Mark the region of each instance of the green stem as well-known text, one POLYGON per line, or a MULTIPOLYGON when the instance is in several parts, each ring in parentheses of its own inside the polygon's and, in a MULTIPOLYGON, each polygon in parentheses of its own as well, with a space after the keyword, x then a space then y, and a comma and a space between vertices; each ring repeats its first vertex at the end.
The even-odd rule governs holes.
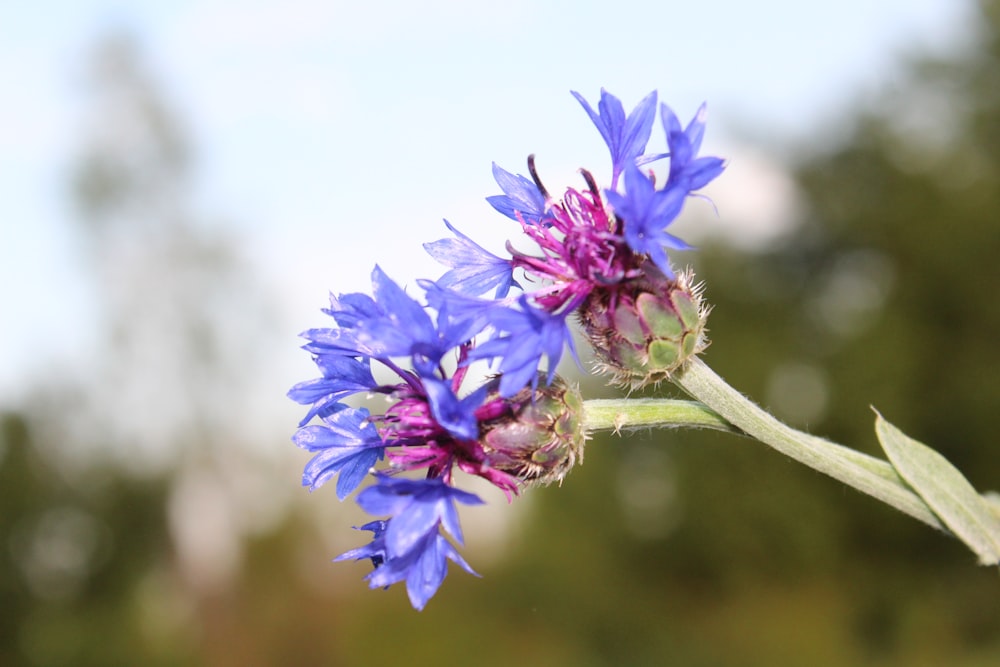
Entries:
POLYGON ((889 463, 824 439, 794 429, 779 421, 734 389, 698 358, 693 358, 672 379, 674 383, 737 429, 801 463, 828 475, 901 511, 935 528, 946 530, 935 514, 920 497, 912 491, 889 463))
POLYGON ((584 427, 588 431, 613 429, 617 432, 623 429, 646 427, 682 427, 707 428, 738 433, 739 431, 715 412, 699 402, 670 399, 593 399, 584 401, 584 427))

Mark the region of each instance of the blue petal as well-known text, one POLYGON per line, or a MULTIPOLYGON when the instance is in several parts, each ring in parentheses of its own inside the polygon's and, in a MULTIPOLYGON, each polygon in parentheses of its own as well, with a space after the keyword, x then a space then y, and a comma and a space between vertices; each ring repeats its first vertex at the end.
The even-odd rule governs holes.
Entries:
POLYGON ((511 219, 518 220, 518 212, 525 222, 537 224, 545 215, 546 205, 545 199, 535 183, 526 177, 510 173, 493 163, 493 175, 504 194, 487 197, 487 201, 498 211, 511 219))
POLYGON ((466 504, 480 504, 484 502, 473 494, 453 488, 439 479, 410 480, 379 475, 377 479, 377 484, 364 490, 357 498, 358 505, 371 514, 392 516, 385 534, 387 551, 394 559, 407 553, 441 521, 449 532, 461 541, 461 531, 454 506, 456 501, 466 504))
POLYGON ((630 114, 626 117, 621 100, 602 89, 597 113, 578 92, 570 91, 588 114, 604 139, 611 153, 613 170, 612 179, 612 189, 616 188, 619 175, 629 166, 634 166, 637 160, 645 151, 655 117, 657 93, 653 91, 640 101, 630 114))
POLYGON ((699 152, 705 131, 707 115, 707 104, 703 102, 685 130, 685 134, 691 146, 692 151, 695 155, 699 152))
POLYGON ((500 360, 498 369, 502 374, 499 391, 502 397, 510 397, 525 386, 537 384, 537 372, 543 356, 547 357, 550 380, 561 358, 563 348, 571 336, 566 319, 567 313, 551 313, 530 305, 523 294, 519 299, 519 308, 495 306, 488 314, 491 323, 502 335, 484 343, 470 353, 470 359, 500 360))
POLYGON ((685 176, 687 180, 684 185, 688 191, 694 191, 700 189, 713 180, 725 170, 725 162, 721 158, 715 157, 702 157, 694 160, 689 163, 685 170, 685 176))
POLYGON ((440 286, 473 296, 479 296, 496 287, 496 299, 505 296, 514 282, 512 262, 498 257, 487 251, 452 226, 446 219, 444 224, 459 238, 451 239, 444 239, 424 244, 424 248, 435 260, 452 268, 437 281, 440 286))
POLYGON ((314 405, 298 425, 303 426, 318 414, 330 414, 338 409, 338 402, 353 394, 374 389, 377 385, 371 374, 370 365, 367 360, 361 361, 352 357, 333 354, 319 354, 313 359, 323 372, 323 377, 296 384, 288 393, 288 397, 299 403, 314 405))
POLYGON ((343 553, 334 558, 334 562, 346 560, 357 560, 365 558, 371 559, 374 567, 378 568, 384 563, 387 557, 385 550, 383 535, 387 526, 388 521, 376 520, 354 528, 360 530, 369 530, 373 532, 373 540, 369 544, 343 553))
POLYGON ((691 246, 664 231, 680 213, 688 192, 682 188, 669 186, 657 192, 652 181, 637 167, 632 166, 625 170, 625 182, 626 190, 624 194, 609 190, 605 192, 608 202, 623 222, 624 234, 627 244, 637 253, 647 254, 668 277, 675 277, 663 249, 664 245, 677 249, 687 249, 691 246))
POLYGON ((359 486, 370 468, 384 456, 384 446, 375 428, 367 422, 368 410, 345 407, 333 415, 324 419, 324 424, 300 428, 292 438, 297 446, 318 453, 305 465, 301 482, 313 491, 323 485, 336 474, 340 473, 336 489, 338 498, 342 500, 359 486))
POLYGON ((436 527, 439 519, 441 498, 434 494, 422 494, 411 498, 411 502, 406 505, 401 512, 393 516, 385 535, 388 554, 392 557, 401 556, 407 553, 424 537, 432 530, 436 532, 436 527))
POLYGON ((366 447, 381 443, 376 430, 367 420, 371 415, 366 408, 345 408, 324 420, 323 424, 300 428, 292 438, 296 445, 309 451, 318 451, 331 447, 366 447))
POLYGON ((423 306, 412 298, 376 265, 372 276, 374 300, 361 294, 351 294, 331 298, 331 308, 326 311, 340 323, 340 329, 312 329, 301 334, 311 342, 303 347, 309 351, 321 355, 374 358, 384 361, 391 357, 418 355, 427 365, 436 366, 447 351, 461 342, 446 337, 440 332, 423 306))
POLYGON ((404 510, 412 501, 411 496, 396 493, 393 487, 387 483, 385 476, 378 476, 376 485, 368 487, 357 496, 357 504, 367 513, 378 516, 395 516, 404 510))
POLYGON ((481 404, 486 392, 479 392, 461 400, 456 396, 449 383, 435 378, 424 378, 423 383, 435 421, 459 439, 476 440, 479 436, 479 424, 474 412, 481 404))
POLYGON ((382 313, 380 317, 370 318, 364 322, 364 327, 358 334, 359 340, 375 345, 381 344, 384 354, 391 356, 410 355, 416 342, 431 343, 437 342, 437 332, 426 310, 385 274, 377 265, 372 273, 373 293, 382 313))
POLYGON ((697 158, 704 137, 707 108, 703 103, 686 129, 682 130, 677 115, 665 104, 661 104, 661 119, 667 138, 670 155, 669 173, 666 187, 679 187, 689 192, 700 189, 720 174, 724 168, 724 161, 719 158, 697 158))
MULTIPOLYGON (((438 511, 439 519, 442 525, 456 540, 460 544, 464 543, 464 536, 461 527, 456 506, 454 500, 461 500, 460 496, 456 494, 450 494, 450 498, 439 502, 438 511)), ((462 494, 472 496, 472 501, 465 504, 477 504, 482 502, 479 498, 471 494, 467 494, 456 489, 449 489, 462 494)))
POLYGON ((470 340, 489 326, 489 312, 497 307, 497 302, 470 296, 443 287, 435 282, 423 280, 417 282, 426 292, 428 304, 438 311, 438 326, 445 340, 452 341, 456 344, 470 340))
POLYGON ((437 591, 446 576, 447 568, 445 555, 441 545, 448 543, 439 535, 434 535, 427 541, 427 545, 409 571, 406 578, 406 585, 408 596, 413 607, 418 610, 422 610, 426 604, 437 591))
POLYGON ((384 457, 384 449, 374 449, 360 450, 354 457, 346 458, 341 466, 336 486, 336 492, 338 499, 343 500, 355 490, 362 482, 376 463, 384 457))
POLYGON ((380 315, 381 311, 373 299, 365 293, 350 293, 339 296, 330 295, 330 307, 323 311, 331 315, 341 327, 351 327, 361 320, 380 315))
MULTIPOLYGON (((451 560, 473 576, 479 576, 446 539, 435 530, 427 534, 405 555, 398 557, 391 557, 386 554, 385 561, 366 577, 371 588, 383 588, 404 580, 407 584, 407 592, 411 603, 415 609, 422 610, 437 591, 447 574, 447 560, 451 560)), ((384 552, 380 552, 376 540, 372 545, 353 550, 342 555, 336 560, 368 558, 381 558, 384 552)))

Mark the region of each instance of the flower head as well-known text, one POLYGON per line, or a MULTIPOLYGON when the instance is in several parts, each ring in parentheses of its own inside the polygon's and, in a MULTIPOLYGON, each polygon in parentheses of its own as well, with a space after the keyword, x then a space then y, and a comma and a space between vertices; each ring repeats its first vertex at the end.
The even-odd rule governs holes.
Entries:
MULTIPOLYGON (((314 454, 303 471, 303 485, 315 490, 337 476, 336 493, 341 500, 358 489, 377 463, 387 458, 393 472, 421 471, 427 476, 421 480, 378 475, 375 484, 359 492, 357 502, 371 514, 387 515, 383 523, 367 525, 375 534, 371 545, 344 554, 342 558, 371 558, 377 569, 368 578, 375 588, 405 580, 413 606, 421 609, 442 582, 447 559, 472 572, 443 534, 461 543, 463 539, 454 503, 479 504, 482 500, 453 486, 454 468, 486 479, 512 498, 529 479, 527 468, 514 467, 495 445, 500 435, 491 436, 494 446, 485 444, 484 433, 499 428, 498 421, 520 414, 495 390, 499 384, 515 393, 530 382, 523 374, 531 358, 513 358, 512 376, 493 379, 472 390, 462 390, 477 335, 486 328, 501 326, 505 338, 492 341, 495 348, 512 339, 532 341, 513 315, 495 317, 492 311, 508 309, 500 302, 485 301, 426 282, 430 307, 419 304, 377 267, 373 273, 373 296, 353 293, 332 298, 327 314, 334 318, 334 327, 307 330, 304 334, 322 377, 297 384, 288 395, 311 408, 292 441, 314 454), (382 394, 390 401, 380 415, 344 403, 357 393, 382 394), (397 377, 396 381, 376 381, 372 368, 375 362, 397 377)), ((551 364, 557 362, 563 339, 543 332, 551 364)), ((552 319, 546 311, 530 314, 538 323, 552 319)), ((531 379, 537 383, 535 359, 531 379)), ((548 461, 552 451, 537 456, 548 461)))

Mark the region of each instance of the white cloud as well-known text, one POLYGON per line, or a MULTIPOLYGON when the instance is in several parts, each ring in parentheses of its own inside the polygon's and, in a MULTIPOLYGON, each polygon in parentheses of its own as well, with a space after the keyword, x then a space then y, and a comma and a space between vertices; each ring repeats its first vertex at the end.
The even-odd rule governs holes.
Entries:
POLYGON ((685 239, 697 244, 712 239, 745 250, 760 250, 792 231, 797 223, 801 204, 799 193, 790 171, 758 149, 741 146, 722 147, 709 153, 724 157, 727 161, 727 170, 701 192, 711 199, 718 212, 717 216, 708 205, 692 201, 687 206, 691 211, 678 224, 675 231, 685 239))

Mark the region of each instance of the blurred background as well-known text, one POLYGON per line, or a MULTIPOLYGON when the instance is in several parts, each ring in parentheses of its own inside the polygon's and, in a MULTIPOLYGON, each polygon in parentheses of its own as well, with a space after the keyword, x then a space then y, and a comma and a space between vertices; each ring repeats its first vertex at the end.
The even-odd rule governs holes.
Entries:
MULTIPOLYGON (((455 570, 423 613, 411 610, 402 589, 367 591, 365 563, 330 564, 331 557, 368 540, 348 527, 366 519, 326 487, 311 495, 298 486, 306 455, 288 441, 303 410, 283 397, 289 386, 315 373, 295 334, 322 324, 326 293, 365 290, 375 262, 401 283, 440 274, 419 244, 446 236, 442 216, 498 253, 514 228, 483 201, 495 191, 490 162, 518 172, 532 151, 551 192, 576 182, 582 165, 606 177, 607 150, 568 90, 596 99, 602 85, 632 106, 652 88, 684 118, 708 99, 711 115, 705 151, 730 159, 728 171, 707 191, 717 207, 693 200, 677 231, 701 249, 674 259, 694 264, 714 306, 707 360, 719 373, 791 424, 876 454, 870 404, 909 434, 940 449, 982 490, 999 488, 1000 345, 1000 2, 993 0, 649 3, 539 2, 339 2, 46 0, 0 5, 0 305, 0 665, 549 665, 1000 665, 1000 579, 957 542, 753 443, 722 434, 677 432, 594 438, 585 460, 560 487, 532 490, 509 507, 498 493, 464 516, 467 558, 483 579, 455 570)), ((591 398, 615 393, 570 368, 591 398)))

